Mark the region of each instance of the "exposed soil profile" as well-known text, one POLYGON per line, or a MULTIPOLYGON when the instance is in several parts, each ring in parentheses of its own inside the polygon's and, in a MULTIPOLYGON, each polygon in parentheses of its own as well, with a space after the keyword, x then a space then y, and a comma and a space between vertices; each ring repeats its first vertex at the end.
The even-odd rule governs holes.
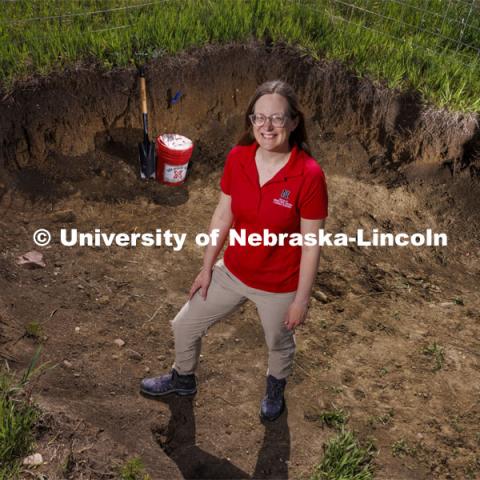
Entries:
POLYGON ((43 345, 41 361, 58 365, 38 378, 32 395, 45 412, 35 448, 47 462, 36 470, 49 478, 88 479, 119 478, 114 466, 138 454, 152 479, 307 478, 323 455, 322 446, 335 432, 312 420, 316 412, 340 407, 349 413, 348 427, 363 441, 372 440, 376 446, 375 478, 387 480, 480 478, 479 440, 480 406, 480 286, 479 132, 476 118, 423 108, 415 94, 399 94, 352 75, 339 64, 315 61, 286 45, 253 44, 203 48, 172 58, 161 58, 146 68, 152 131, 182 133, 196 144, 186 184, 177 188, 138 179, 137 144, 142 139, 136 70, 105 72, 85 68, 22 85, 0 101, 0 356, 19 372, 29 363, 40 341, 43 345), (446 232, 449 241, 446 247, 324 247, 307 322, 298 332, 295 370, 286 388, 288 413, 266 427, 258 419, 259 403, 264 393, 266 354, 261 326, 251 303, 211 329, 203 342, 198 394, 193 400, 175 397, 155 402, 139 395, 140 379, 169 370, 173 359, 173 339, 169 323, 186 299, 191 284, 201 265, 203 250, 192 241, 197 233, 206 231, 219 194, 219 180, 224 158, 243 128, 243 111, 258 83, 283 77, 296 88, 307 116, 312 150, 326 173, 330 204, 327 231, 353 234, 360 228, 385 232, 446 232), (156 228, 188 234, 184 248, 64 247, 57 241, 60 228, 76 228, 81 232, 154 232, 156 228), (35 248, 31 236, 39 227, 50 230, 55 240, 42 250, 47 267, 31 270, 17 265, 16 257, 35 248), (34 320, 43 327, 40 340, 25 336, 25 328, 34 320), (122 348, 113 343, 118 337, 126 343, 122 348), (178 103, 170 102, 177 92, 181 92, 178 103))

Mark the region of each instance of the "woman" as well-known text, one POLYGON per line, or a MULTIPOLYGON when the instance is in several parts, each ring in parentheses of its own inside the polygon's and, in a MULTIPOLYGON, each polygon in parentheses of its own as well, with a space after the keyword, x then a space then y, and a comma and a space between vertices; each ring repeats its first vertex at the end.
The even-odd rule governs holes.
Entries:
POLYGON ((262 419, 275 420, 285 409, 284 391, 286 379, 291 372, 295 348, 294 329, 305 320, 311 290, 319 264, 319 246, 265 245, 253 246, 230 242, 222 259, 215 263, 232 226, 238 235, 256 233, 296 233, 317 235, 327 215, 327 192, 323 171, 309 153, 303 116, 292 88, 282 81, 271 81, 263 84, 258 88, 248 106, 245 118, 246 131, 227 157, 222 178, 220 199, 210 223, 210 232, 218 229, 218 242, 206 248, 202 269, 193 283, 187 302, 172 322, 175 340, 175 361, 171 372, 160 377, 143 379, 140 390, 147 395, 160 396, 175 392, 180 395, 196 394, 195 371, 200 353, 201 339, 209 327, 233 311, 247 299, 255 303, 262 323, 269 352, 266 394, 261 403, 260 415, 262 419))

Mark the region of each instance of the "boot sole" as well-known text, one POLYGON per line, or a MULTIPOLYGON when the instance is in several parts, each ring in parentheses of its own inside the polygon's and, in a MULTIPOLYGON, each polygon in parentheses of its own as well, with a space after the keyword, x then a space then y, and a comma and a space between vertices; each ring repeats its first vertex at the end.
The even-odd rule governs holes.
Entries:
POLYGON ((146 395, 156 397, 169 395, 174 393, 180 396, 191 396, 196 394, 197 393, 197 389, 193 390, 183 390, 175 389, 169 390, 165 392, 154 393, 140 388, 141 393, 145 394, 146 395))

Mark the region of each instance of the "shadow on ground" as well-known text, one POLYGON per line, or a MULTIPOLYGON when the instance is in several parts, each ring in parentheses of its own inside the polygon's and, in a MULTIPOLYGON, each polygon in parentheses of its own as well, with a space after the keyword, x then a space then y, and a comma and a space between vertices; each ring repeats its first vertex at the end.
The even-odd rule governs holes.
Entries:
POLYGON ((167 427, 152 427, 152 432, 157 442, 162 449, 177 465, 185 479, 288 479, 288 461, 290 457, 290 436, 287 411, 278 419, 274 422, 264 422, 265 429, 263 442, 258 455, 254 473, 251 475, 234 465, 231 460, 215 456, 196 445, 196 428, 193 404, 193 398, 169 396, 158 400, 165 404, 169 407, 171 414, 167 427))

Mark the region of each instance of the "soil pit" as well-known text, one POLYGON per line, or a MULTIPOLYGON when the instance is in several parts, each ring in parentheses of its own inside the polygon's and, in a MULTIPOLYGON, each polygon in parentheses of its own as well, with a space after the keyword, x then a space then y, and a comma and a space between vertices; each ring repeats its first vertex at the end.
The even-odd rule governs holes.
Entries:
POLYGON ((155 131, 177 131, 193 138, 196 146, 187 181, 181 188, 140 181, 136 145, 140 139, 138 100, 135 95, 135 71, 102 74, 94 70, 46 79, 33 87, 23 87, 2 102, 4 124, 13 135, 3 137, 0 304, 1 354, 15 370, 27 366, 39 343, 43 345, 41 360, 55 365, 34 383, 33 395, 44 411, 36 448, 46 462, 35 471, 51 478, 119 478, 115 466, 138 454, 153 479, 192 478, 307 478, 322 457, 324 443, 335 434, 315 419, 319 411, 343 408, 349 415, 348 425, 361 441, 374 441, 376 479, 478 478, 480 291, 478 181, 465 173, 476 160, 463 155, 461 134, 427 140, 420 126, 430 117, 405 107, 411 100, 363 82, 363 93, 340 105, 337 93, 356 80, 339 66, 315 63, 284 46, 230 46, 184 54, 167 64, 149 66, 151 117, 155 131), (369 231, 423 233, 428 228, 449 235, 447 247, 324 247, 307 323, 297 331, 295 370, 286 389, 288 412, 268 426, 258 422, 258 407, 264 392, 266 349, 255 307, 249 304, 211 329, 204 339, 199 375, 200 388, 194 399, 174 397, 152 402, 138 394, 140 379, 169 369, 173 360, 173 339, 169 323, 186 299, 204 251, 194 243, 195 234, 205 231, 219 195, 221 164, 242 128, 242 110, 258 82, 279 77, 289 80, 299 91, 307 116, 313 151, 326 173, 330 202, 327 231, 354 234, 359 227, 369 231), (61 228, 92 232, 153 232, 159 229, 188 234, 183 248, 62 247, 57 238, 61 228), (54 240, 43 252, 46 268, 28 269, 15 264, 17 256, 35 248, 31 235, 40 227, 51 231, 54 240), (393 123, 381 98, 410 112, 408 119, 419 129, 407 136, 405 114, 393 123), (183 103, 174 108, 167 92, 184 91, 183 103), (24 335, 28 324, 41 324, 38 339, 24 335), (350 118, 333 112, 337 108, 352 112, 350 118), (343 87, 331 79, 343 76, 343 87))

